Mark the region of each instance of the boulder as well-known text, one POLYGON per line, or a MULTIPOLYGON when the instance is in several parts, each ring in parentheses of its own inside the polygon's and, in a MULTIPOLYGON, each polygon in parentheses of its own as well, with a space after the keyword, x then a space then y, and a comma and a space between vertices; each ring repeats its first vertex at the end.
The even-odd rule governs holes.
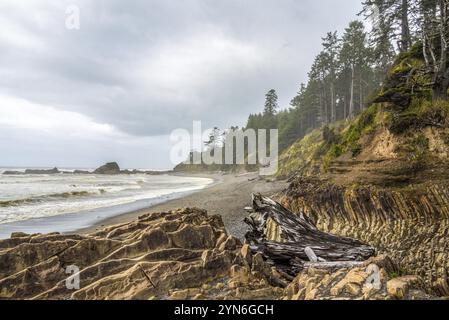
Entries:
POLYGON ((5 171, 1 174, 6 175, 23 175, 24 173, 25 172, 17 171, 5 171))
POLYGON ((30 235, 26 233, 22 232, 13 232, 10 237, 11 239, 16 238, 18 238, 29 237, 30 235))
POLYGON ((422 283, 421 277, 413 276, 403 276, 405 277, 400 277, 392 279, 387 282, 387 291, 390 297, 397 299, 405 299, 408 295, 410 289, 414 287, 417 288, 421 287, 422 283))
POLYGON ((76 170, 72 173, 77 174, 90 174, 90 172, 89 171, 81 170, 76 170))
POLYGON ((246 244, 242 246, 240 253, 243 259, 251 266, 252 262, 252 254, 250 248, 248 244, 246 244))
POLYGON ((57 174, 61 173, 58 169, 58 168, 54 167, 56 168, 50 169, 27 169, 25 170, 25 174, 57 174))
POLYGON ((110 162, 98 168, 94 171, 94 174, 107 174, 111 175, 120 174, 121 172, 119 165, 115 162, 110 162))
POLYGON ((235 250, 237 247, 238 246, 242 245, 241 244, 240 240, 232 236, 230 236, 220 245, 219 249, 223 251, 226 250, 235 250))

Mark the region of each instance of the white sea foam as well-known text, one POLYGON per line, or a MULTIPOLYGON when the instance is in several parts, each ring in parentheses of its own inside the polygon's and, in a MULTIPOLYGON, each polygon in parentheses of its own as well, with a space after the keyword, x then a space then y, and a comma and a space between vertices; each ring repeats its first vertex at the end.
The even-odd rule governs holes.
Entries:
POLYGON ((199 190, 212 183, 212 179, 183 177, 164 175, 157 176, 145 175, 119 175, 115 176, 85 175, 59 174, 55 175, 0 175, 0 226, 30 219, 50 217, 99 209, 129 204, 144 200, 168 198, 176 194, 199 190))

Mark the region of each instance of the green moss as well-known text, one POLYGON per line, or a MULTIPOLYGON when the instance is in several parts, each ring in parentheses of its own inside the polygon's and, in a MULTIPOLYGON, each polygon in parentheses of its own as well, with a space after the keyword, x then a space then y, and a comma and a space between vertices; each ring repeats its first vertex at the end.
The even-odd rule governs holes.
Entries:
POLYGON ((445 101, 441 100, 433 102, 431 102, 428 100, 422 102, 418 110, 418 115, 422 122, 426 124, 430 125, 449 126, 449 101, 445 101))
POLYGON ((418 43, 408 52, 399 54, 388 74, 384 84, 377 98, 374 99, 375 102, 389 102, 392 109, 396 111, 403 111, 408 108, 414 99, 419 98, 424 98, 428 99, 432 94, 429 85, 431 81, 430 75, 426 72, 426 68, 422 53, 422 45, 418 43))
POLYGON ((390 118, 388 125, 390 131, 395 134, 401 134, 410 130, 419 129, 429 126, 436 126, 445 127, 449 126, 449 101, 438 101, 432 102, 431 100, 424 98, 415 98, 407 109, 401 112, 391 112, 390 118))

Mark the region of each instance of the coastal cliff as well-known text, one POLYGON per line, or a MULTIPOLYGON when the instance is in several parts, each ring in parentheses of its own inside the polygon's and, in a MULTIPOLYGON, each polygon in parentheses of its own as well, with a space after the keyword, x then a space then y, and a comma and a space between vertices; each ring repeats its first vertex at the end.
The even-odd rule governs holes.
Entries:
MULTIPOLYGON (((386 253, 398 262, 401 273, 409 273, 422 276, 428 290, 443 296, 449 296, 449 173, 449 104, 444 101, 430 101, 420 93, 416 93, 407 79, 402 76, 405 68, 414 74, 409 62, 410 57, 406 57, 397 64, 404 67, 393 67, 384 87, 373 100, 373 104, 353 120, 335 123, 313 131, 303 139, 297 142, 281 155, 279 177, 289 178, 290 186, 276 198, 293 212, 305 212, 324 231, 343 236, 355 237, 375 247, 379 253, 386 253), (398 101, 396 91, 407 96, 398 101)), ((272 228, 272 237, 276 237, 276 228, 272 228)))
POLYGON ((303 178, 293 182, 286 193, 281 196, 281 202, 295 212, 306 212, 321 230, 339 235, 357 238, 375 247, 379 254, 387 254, 397 261, 401 274, 413 274, 421 276, 424 280, 427 287, 437 294, 444 296, 449 295, 449 286, 447 280, 449 268, 449 190, 446 184, 430 184, 426 186, 414 187, 402 191, 382 189, 371 186, 355 188, 340 186, 323 181, 303 178))

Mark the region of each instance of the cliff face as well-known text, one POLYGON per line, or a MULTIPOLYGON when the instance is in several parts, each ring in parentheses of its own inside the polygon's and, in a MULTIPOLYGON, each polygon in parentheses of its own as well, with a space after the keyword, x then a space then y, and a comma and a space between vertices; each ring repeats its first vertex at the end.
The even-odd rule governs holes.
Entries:
POLYGON ((399 264, 400 272, 418 275, 423 278, 427 286, 440 295, 449 295, 449 288, 447 280, 449 273, 449 183, 430 183, 399 189, 372 187, 348 187, 321 180, 308 178, 299 178, 290 185, 285 194, 281 195, 280 200, 285 206, 296 212, 304 211, 315 221, 321 230, 339 235, 357 238, 373 246, 381 253, 386 253, 394 258, 399 264))

